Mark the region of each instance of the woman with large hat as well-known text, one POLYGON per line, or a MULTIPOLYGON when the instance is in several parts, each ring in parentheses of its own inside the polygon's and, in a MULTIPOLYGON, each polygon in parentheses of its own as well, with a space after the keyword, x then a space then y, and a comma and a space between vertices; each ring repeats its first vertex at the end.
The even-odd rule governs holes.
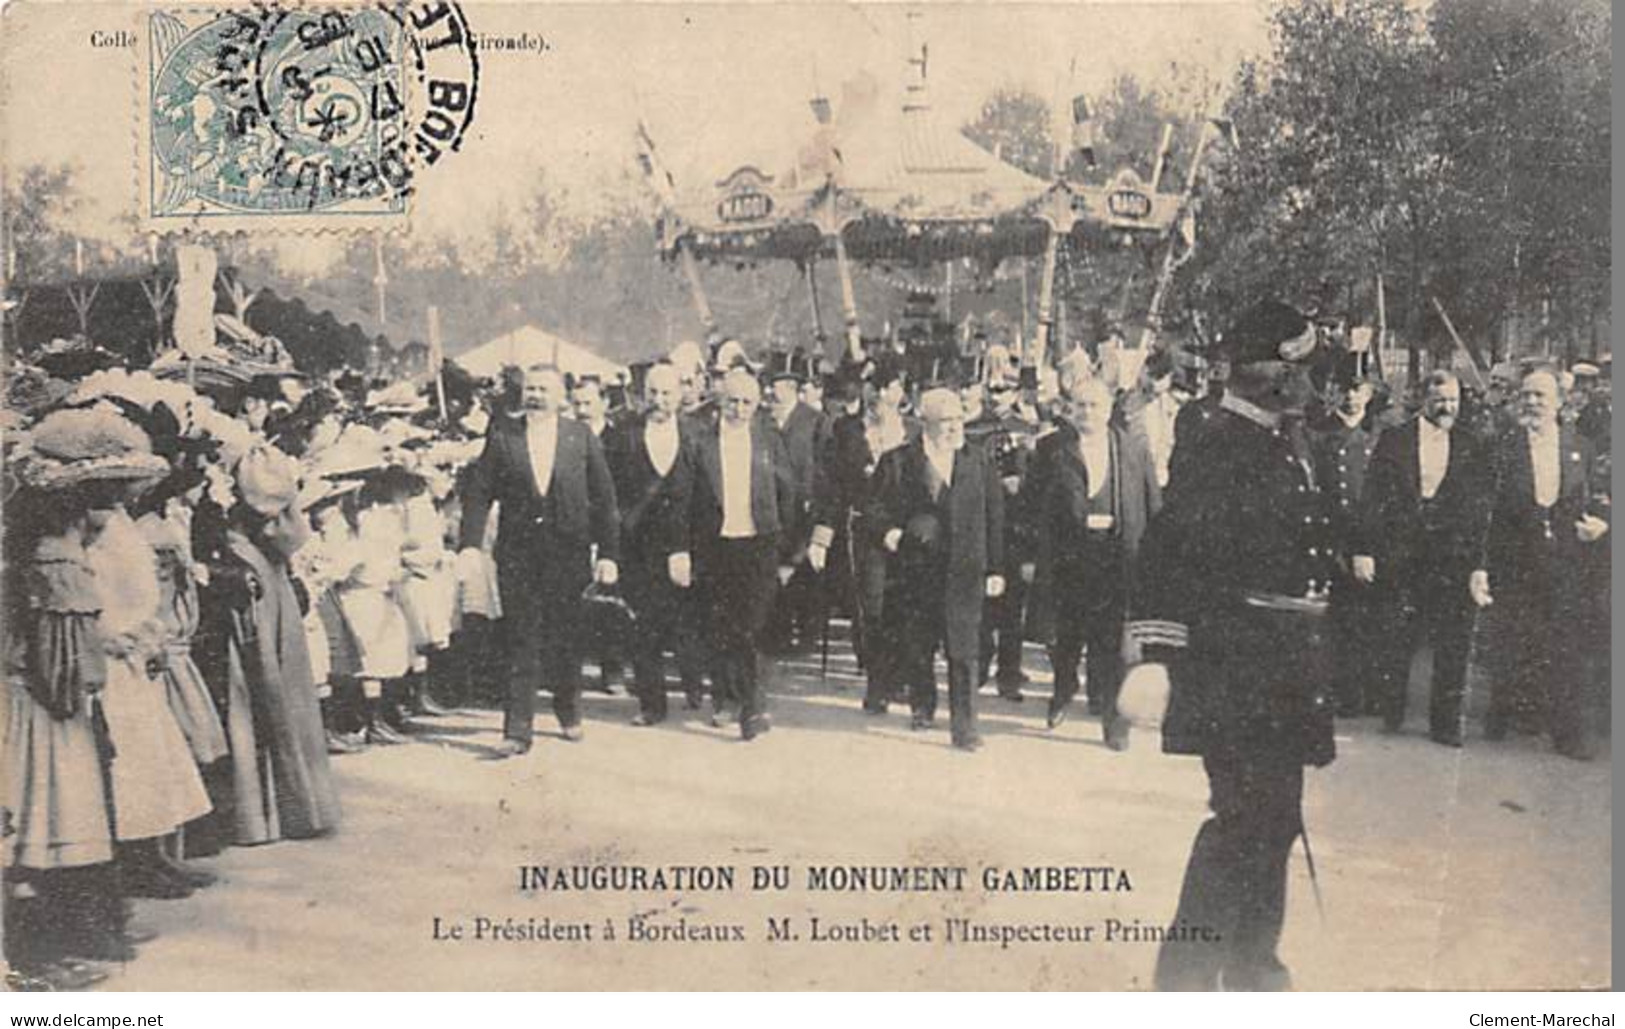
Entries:
POLYGON ((253 450, 239 461, 234 474, 236 501, 226 516, 225 548, 210 591, 217 602, 207 615, 221 655, 218 687, 226 697, 224 720, 231 749, 233 809, 231 819, 236 843, 247 845, 323 835, 336 829, 341 814, 332 778, 303 620, 289 571, 289 561, 310 534, 299 506, 300 472, 298 461, 269 446, 253 450))
POLYGON ((7 625, 11 624, 5 745, 4 806, 11 817, 10 865, 36 895, 26 904, 8 904, 7 953, 16 965, 43 973, 55 985, 87 985, 101 974, 70 959, 129 960, 139 939, 128 929, 114 857, 114 840, 147 841, 208 810, 208 801, 177 726, 167 710, 162 689, 148 677, 146 661, 154 639, 146 622, 156 611, 157 589, 149 557, 120 506, 137 489, 164 476, 169 464, 154 454, 144 433, 109 406, 53 411, 22 435, 8 462, 20 489, 10 502, 6 528, 10 553, 25 555, 7 568, 7 625))

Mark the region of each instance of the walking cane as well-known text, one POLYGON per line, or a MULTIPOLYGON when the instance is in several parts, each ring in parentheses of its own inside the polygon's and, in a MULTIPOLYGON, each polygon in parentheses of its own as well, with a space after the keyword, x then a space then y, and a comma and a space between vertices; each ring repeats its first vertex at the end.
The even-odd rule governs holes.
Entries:
POLYGON ((1306 826, 1300 818, 1299 836, 1303 841, 1306 864, 1318 913, 1323 927, 1325 923, 1325 914, 1322 896, 1318 881, 1318 877, 1306 826))

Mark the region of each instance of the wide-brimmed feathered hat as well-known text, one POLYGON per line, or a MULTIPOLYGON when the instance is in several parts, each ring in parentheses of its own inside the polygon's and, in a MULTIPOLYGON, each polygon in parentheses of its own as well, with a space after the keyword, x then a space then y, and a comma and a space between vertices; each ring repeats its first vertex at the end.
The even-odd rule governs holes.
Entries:
POLYGON ((170 473, 170 464, 153 452, 147 434, 111 405, 99 404, 93 407, 56 410, 46 415, 20 438, 11 460, 19 482, 39 490, 65 489, 95 482, 125 481, 134 483, 155 481, 170 473))

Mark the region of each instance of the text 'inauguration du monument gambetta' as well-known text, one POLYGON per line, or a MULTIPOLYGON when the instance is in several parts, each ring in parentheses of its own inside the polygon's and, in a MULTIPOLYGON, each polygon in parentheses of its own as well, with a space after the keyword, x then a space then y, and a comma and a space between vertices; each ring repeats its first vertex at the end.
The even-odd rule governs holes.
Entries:
MULTIPOLYGON (((431 940, 447 943, 715 944, 720 943, 816 944, 822 943, 979 945, 1005 949, 1022 944, 1146 944, 1172 939, 1218 939, 1209 927, 1117 917, 1067 918, 1062 907, 1049 907, 1043 917, 1016 920, 954 914, 908 918, 855 915, 844 909, 840 915, 822 914, 803 905, 795 911, 766 911, 745 919, 678 913, 669 906, 634 904, 630 913, 588 919, 541 914, 477 913, 433 918, 431 940)), ((952 897, 967 894, 1121 895, 1134 892, 1134 880, 1126 869, 1101 865, 976 866, 792 865, 691 865, 669 866, 599 865, 552 866, 524 865, 518 867, 518 891, 529 898, 593 895, 631 897, 654 895, 685 898, 728 893, 772 898, 936 894, 952 897)))

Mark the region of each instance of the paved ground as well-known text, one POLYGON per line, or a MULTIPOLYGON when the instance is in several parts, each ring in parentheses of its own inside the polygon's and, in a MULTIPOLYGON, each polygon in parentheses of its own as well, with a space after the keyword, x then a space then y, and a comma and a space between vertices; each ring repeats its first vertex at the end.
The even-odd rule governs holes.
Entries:
MULTIPOLYGON (((1055 735, 1043 730, 1043 703, 980 699, 987 748, 973 756, 949 749, 946 730, 911 734, 904 713, 874 720, 860 714, 857 669, 842 651, 823 681, 814 658, 786 662, 772 686, 776 731, 749 746, 690 712, 655 730, 630 727, 634 701, 597 695, 587 702, 587 741, 576 746, 554 736, 550 717, 529 757, 497 764, 477 759, 497 738, 497 716, 470 710, 437 722, 428 741, 336 759, 347 821, 335 838, 234 850, 210 862, 223 882, 185 902, 142 902, 139 916, 164 934, 105 984, 108 989, 593 989, 598 988, 1117 989, 1146 987, 1156 947, 1099 941, 1106 919, 1154 924, 1171 919, 1190 838, 1204 815, 1205 785, 1198 762, 1161 756, 1155 735, 1140 732, 1126 755, 1100 746, 1098 723, 1079 714, 1055 735), (975 881, 961 894, 810 894, 801 885, 809 864, 933 864, 981 866, 1080 865, 1126 869, 1132 891, 1046 894, 987 893, 975 881), (798 883, 785 893, 715 892, 520 894, 517 867, 569 863, 735 865, 792 865, 798 883), (614 943, 434 941, 435 918, 473 930, 475 917, 618 925, 614 943), (1095 926, 1094 943, 942 944, 942 924, 955 916, 983 922, 1095 926), (752 942, 628 942, 626 920, 641 913, 657 925, 739 923, 752 942), (821 943, 807 939, 813 915, 827 922, 899 923, 905 942, 821 943), (765 943, 767 917, 791 917, 799 942, 765 943), (934 942, 906 942, 909 925, 932 923, 934 942)), ((1604 987, 1610 980, 1610 760, 1581 765, 1550 754, 1534 738, 1448 751, 1415 734, 1388 738, 1363 719, 1340 728, 1338 763, 1308 777, 1307 809, 1325 914, 1318 913, 1300 849, 1294 856, 1283 956, 1304 989, 1604 987)))

